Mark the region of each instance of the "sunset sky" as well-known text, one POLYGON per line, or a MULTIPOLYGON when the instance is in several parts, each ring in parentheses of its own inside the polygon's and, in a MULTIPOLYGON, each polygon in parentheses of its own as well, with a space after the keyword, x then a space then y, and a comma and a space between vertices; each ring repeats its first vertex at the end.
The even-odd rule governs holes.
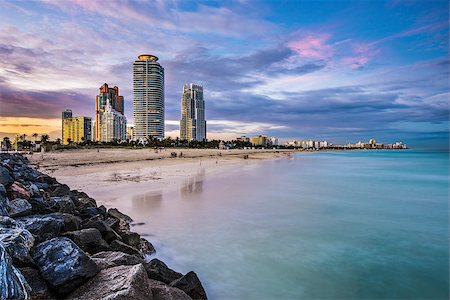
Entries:
POLYGON ((385 144, 401 140, 412 146, 446 147, 449 140, 449 1, 168 1, 112 1, 82 0, 10 1, 0 0, 0 136, 22 133, 49 133, 53 139, 60 137, 61 111, 71 108, 75 115, 94 116, 94 99, 101 84, 117 85, 125 99, 125 112, 129 123, 133 123, 132 99, 132 64, 139 54, 148 53, 158 56, 165 73, 166 135, 178 136, 182 85, 191 82, 204 85, 209 138, 234 138, 241 135, 263 134, 284 139, 319 139, 339 143, 365 141, 372 137, 385 144))

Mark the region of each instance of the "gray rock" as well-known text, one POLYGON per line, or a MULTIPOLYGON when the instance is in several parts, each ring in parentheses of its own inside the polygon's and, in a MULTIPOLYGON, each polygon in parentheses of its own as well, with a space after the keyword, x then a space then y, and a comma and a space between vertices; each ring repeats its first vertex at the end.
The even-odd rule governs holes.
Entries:
POLYGON ((170 283, 170 287, 171 286, 181 289, 193 299, 196 300, 206 300, 207 296, 205 291, 200 281, 195 272, 191 271, 179 279, 174 281, 175 282, 170 283))
POLYGON ((63 221, 63 226, 61 230, 63 232, 72 231, 76 231, 80 229, 80 227, 81 219, 71 214, 65 213, 50 213, 52 214, 48 214, 48 216, 54 217, 59 219, 63 221))
POLYGON ((75 206, 70 196, 64 196, 62 197, 50 197, 49 201, 48 202, 50 205, 53 212, 69 213, 73 213, 75 209, 75 206))
POLYGON ((141 238, 139 234, 133 232, 127 231, 129 232, 123 232, 118 234, 122 237, 122 241, 127 244, 134 247, 139 247, 139 246, 141 242, 141 238))
POLYGON ((31 290, 30 287, 21 273, 21 272, 12 265, 12 261, 8 253, 1 243, 0 244, 0 299, 27 299, 31 290))
POLYGON ((145 267, 149 278, 152 279, 163 282, 168 284, 183 277, 183 274, 177 272, 171 269, 163 262, 158 259, 155 258, 150 261, 145 263, 145 267))
POLYGON ((118 251, 126 253, 131 255, 135 255, 139 257, 143 258, 143 254, 138 250, 137 249, 126 244, 120 241, 116 240, 114 240, 110 245, 111 249, 114 251, 118 251))
POLYGON ((11 176, 10 172, 6 167, 2 166, 0 166, 0 184, 2 184, 7 188, 14 182, 14 178, 11 176))
POLYGON ((101 233, 97 229, 93 228, 84 229, 77 231, 72 231, 64 233, 63 236, 70 238, 73 241, 83 250, 88 253, 93 254, 103 251, 109 251, 110 248, 106 241, 102 237, 101 233))
POLYGON ((106 215, 106 208, 103 206, 99 207, 90 207, 84 208, 80 210, 79 215, 82 219, 89 219, 98 215, 99 215, 104 219, 106 215))
POLYGON ((151 290, 145 270, 142 264, 131 266, 118 266, 102 270, 98 275, 91 279, 85 284, 69 295, 68 298, 73 300, 98 299, 118 300, 135 299, 143 300, 146 299, 153 299, 151 290))
POLYGON ((67 185, 63 184, 56 183, 54 184, 53 185, 51 192, 50 190, 50 195, 54 197, 61 197, 66 196, 70 194, 70 189, 67 185))
POLYGON ((8 213, 9 207, 8 205, 9 201, 7 197, 6 190, 3 184, 0 184, 0 216, 6 216, 10 215, 8 213))
POLYGON ((102 236, 107 242, 111 242, 116 239, 118 240, 122 240, 122 238, 103 220, 102 220, 101 216, 95 216, 88 220, 84 220, 80 225, 82 229, 92 228, 96 228, 97 229, 101 232, 102 236))
POLYGON ((94 261, 90 258, 73 242, 69 239, 64 237, 58 237, 41 243, 31 249, 31 254, 42 276, 52 288, 56 290, 61 295, 65 295, 69 293, 79 286, 83 282, 97 274, 99 270, 94 261))
POLYGON ((49 289, 45 281, 40 274, 38 270, 30 267, 20 268, 20 271, 27 282, 31 288, 30 299, 35 300, 43 300, 56 299, 49 289))
POLYGON ((9 206, 9 215, 12 217, 16 217, 28 215, 32 213, 32 207, 30 203, 27 200, 19 198, 16 198, 16 199, 9 201, 8 208, 9 206))
POLYGON ((152 292, 153 298, 153 300, 192 300, 192 298, 188 296, 185 292, 177 288, 175 288, 165 284, 162 282, 150 279, 149 278, 150 287, 152 292))
POLYGON ((33 247, 34 243, 34 238, 32 234, 27 230, 22 228, 20 224, 13 219, 5 216, 0 216, 0 242, 8 253, 10 257, 18 261, 26 263, 30 261, 29 251, 33 247))
POLYGON ((64 225, 64 221, 61 218, 49 215, 32 215, 30 216, 20 217, 16 220, 21 223, 26 229, 32 233, 37 243, 53 238, 59 235, 64 225))
POLYGON ((132 223, 133 221, 133 219, 127 215, 120 212, 118 209, 114 208, 110 208, 109 210, 108 208, 108 215, 115 218, 119 220, 123 220, 128 223, 132 223))
POLYGON ((123 265, 135 265, 140 263, 144 264, 145 262, 143 259, 136 256, 127 254, 122 252, 110 251, 106 251, 104 252, 100 252, 90 256, 100 269, 104 269, 118 266, 123 265))
POLYGON ((153 245, 147 240, 143 238, 140 238, 140 243, 138 247, 141 252, 145 255, 150 255, 156 253, 156 251, 153 245))

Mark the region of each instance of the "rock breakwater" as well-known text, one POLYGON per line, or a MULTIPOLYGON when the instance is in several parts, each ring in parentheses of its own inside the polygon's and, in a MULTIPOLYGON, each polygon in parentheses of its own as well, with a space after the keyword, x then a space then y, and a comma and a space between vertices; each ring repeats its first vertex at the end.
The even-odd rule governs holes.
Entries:
POLYGON ((116 209, 97 206, 96 201, 81 191, 72 190, 66 185, 58 183, 56 179, 42 173, 30 166, 27 158, 19 154, 0 153, 0 299, 153 299, 158 300, 181 299, 208 299, 197 275, 191 271, 184 275, 171 269, 163 262, 155 258, 150 260, 147 256, 156 252, 153 245, 138 234, 130 231, 131 218, 116 209))

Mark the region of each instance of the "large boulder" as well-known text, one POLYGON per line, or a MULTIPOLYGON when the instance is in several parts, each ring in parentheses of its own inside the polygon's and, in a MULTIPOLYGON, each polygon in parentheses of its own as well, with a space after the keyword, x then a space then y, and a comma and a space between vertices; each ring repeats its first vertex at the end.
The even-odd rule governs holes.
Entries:
POLYGON ((118 266, 102 270, 99 274, 90 280, 68 296, 68 298, 73 300, 98 299, 118 300, 135 299, 143 300, 146 299, 153 300, 152 293, 144 267, 141 263, 137 265, 129 266, 118 266))
POLYGON ((31 292, 29 293, 30 299, 35 300, 43 300, 56 299, 55 297, 49 289, 45 281, 40 274, 38 270, 30 267, 24 267, 19 269, 20 271, 27 282, 31 288, 31 292))
POLYGON ((63 226, 61 230, 63 232, 72 231, 76 231, 80 229, 80 227, 81 219, 78 217, 71 214, 65 213, 52 213, 47 215, 58 219, 59 219, 63 222, 63 226))
POLYGON ((65 295, 69 293, 79 286, 83 282, 97 274, 99 270, 94 261, 90 258, 73 242, 69 239, 64 237, 58 237, 41 243, 31 249, 31 254, 42 276, 52 288, 56 290, 61 295, 65 295))
POLYGON ((106 251, 110 250, 110 248, 106 241, 102 237, 101 233, 97 229, 93 228, 84 229, 77 231, 72 231, 64 233, 63 236, 70 238, 73 241, 82 249, 87 252, 91 254, 97 253, 102 251, 106 251))
POLYGON ((122 220, 126 222, 127 223, 132 223, 133 221, 133 219, 127 215, 120 212, 118 209, 114 208, 110 208, 109 210, 108 208, 108 215, 115 218, 119 220, 122 220))
POLYGON ((177 272, 171 269, 163 262, 158 259, 155 258, 150 261, 145 263, 145 267, 149 278, 152 279, 163 282, 168 284, 183 277, 183 274, 177 272))
POLYGON ((7 197, 6 190, 3 184, 0 184, 0 216, 7 216, 9 215, 8 210, 9 212, 9 205, 8 207, 9 201, 7 197))
POLYGON ((101 207, 90 207, 84 208, 79 211, 79 216, 83 219, 89 219, 98 215, 99 215, 104 219, 106 215, 106 208, 103 206, 99 206, 101 207))
POLYGON ((9 201, 8 205, 9 211, 9 215, 12 217, 16 217, 28 215, 32 213, 32 207, 30 203, 27 200, 19 198, 16 198, 16 199, 9 201))
POLYGON ((104 269, 118 266, 123 265, 129 265, 144 264, 145 262, 143 259, 136 256, 127 254, 122 252, 110 251, 106 251, 104 252, 100 252, 90 256, 100 269, 104 269))
POLYGON ((142 258, 144 257, 142 253, 138 250, 137 249, 126 244, 118 240, 114 240, 110 245, 111 249, 114 251, 118 251, 126 253, 131 255, 135 255, 142 258))
POLYGON ((30 260, 29 251, 34 244, 34 238, 32 234, 27 230, 21 227, 14 219, 4 216, 0 216, 0 242, 8 253, 9 253, 10 257, 20 262, 28 263, 30 260))
POLYGON ((122 237, 122 241, 127 244, 131 246, 136 247, 138 248, 141 242, 141 238, 140 235, 134 232, 133 232, 127 231, 129 232, 123 232, 118 234, 122 237))
POLYGON ((51 197, 48 201, 50 208, 53 212, 69 213, 73 213, 75 209, 75 206, 70 196, 64 196, 60 197, 51 197))
POLYGON ((177 288, 175 288, 165 284, 162 282, 150 279, 149 280, 149 281, 153 297, 153 300, 191 300, 193 299, 189 296, 183 291, 177 288))
POLYGON ((196 300, 206 300, 207 296, 205 291, 200 281, 195 272, 191 271, 179 279, 175 280, 174 282, 170 283, 170 287, 171 286, 181 289, 193 299, 196 300))
POLYGON ((140 238, 140 243, 138 247, 139 250, 145 255, 150 255, 156 253, 156 251, 153 245, 147 240, 143 238, 140 238))
POLYGON ((53 197, 61 197, 66 196, 70 194, 70 189, 67 185, 63 184, 55 183, 51 188, 50 195, 53 197))
POLYGON ((101 233, 103 238, 109 243, 116 239, 120 240, 122 239, 107 223, 107 222, 102 219, 102 217, 97 215, 87 220, 83 220, 80 225, 80 229, 94 228, 98 229, 101 233))
POLYGON ((31 192, 21 183, 17 181, 15 181, 7 188, 7 192, 10 199, 20 198, 29 200, 31 196, 31 192))
POLYGON ((0 299, 28 299, 31 289, 27 282, 19 270, 12 265, 12 261, 8 253, 0 242, 0 299))
POLYGON ((26 229, 32 233, 37 243, 46 240, 53 238, 59 235, 64 225, 64 220, 60 218, 54 216, 48 215, 33 215, 17 218, 17 221, 21 223, 26 229))
POLYGON ((3 184, 6 188, 10 186, 14 181, 14 179, 11 175, 10 170, 3 166, 0 166, 0 184, 3 184))

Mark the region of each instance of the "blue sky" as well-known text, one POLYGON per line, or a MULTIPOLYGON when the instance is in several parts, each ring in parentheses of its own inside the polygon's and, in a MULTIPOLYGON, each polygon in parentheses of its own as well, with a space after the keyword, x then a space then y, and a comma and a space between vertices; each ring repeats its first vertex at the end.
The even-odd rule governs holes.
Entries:
POLYGON ((165 69, 166 112, 167 134, 178 135, 182 84, 192 82, 204 85, 209 138, 230 138, 242 135, 264 134, 285 139, 324 139, 337 143, 354 142, 375 137, 382 142, 403 141, 417 147, 447 147, 449 132, 449 5, 447 1, 158 1, 95 1, 91 0, 65 1, 0 1, 0 131, 2 135, 33 130, 58 136, 61 111, 70 107, 76 115, 93 116, 95 96, 102 82, 118 86, 125 98, 127 119, 132 123, 132 63, 140 53, 151 53, 158 56, 165 69))

